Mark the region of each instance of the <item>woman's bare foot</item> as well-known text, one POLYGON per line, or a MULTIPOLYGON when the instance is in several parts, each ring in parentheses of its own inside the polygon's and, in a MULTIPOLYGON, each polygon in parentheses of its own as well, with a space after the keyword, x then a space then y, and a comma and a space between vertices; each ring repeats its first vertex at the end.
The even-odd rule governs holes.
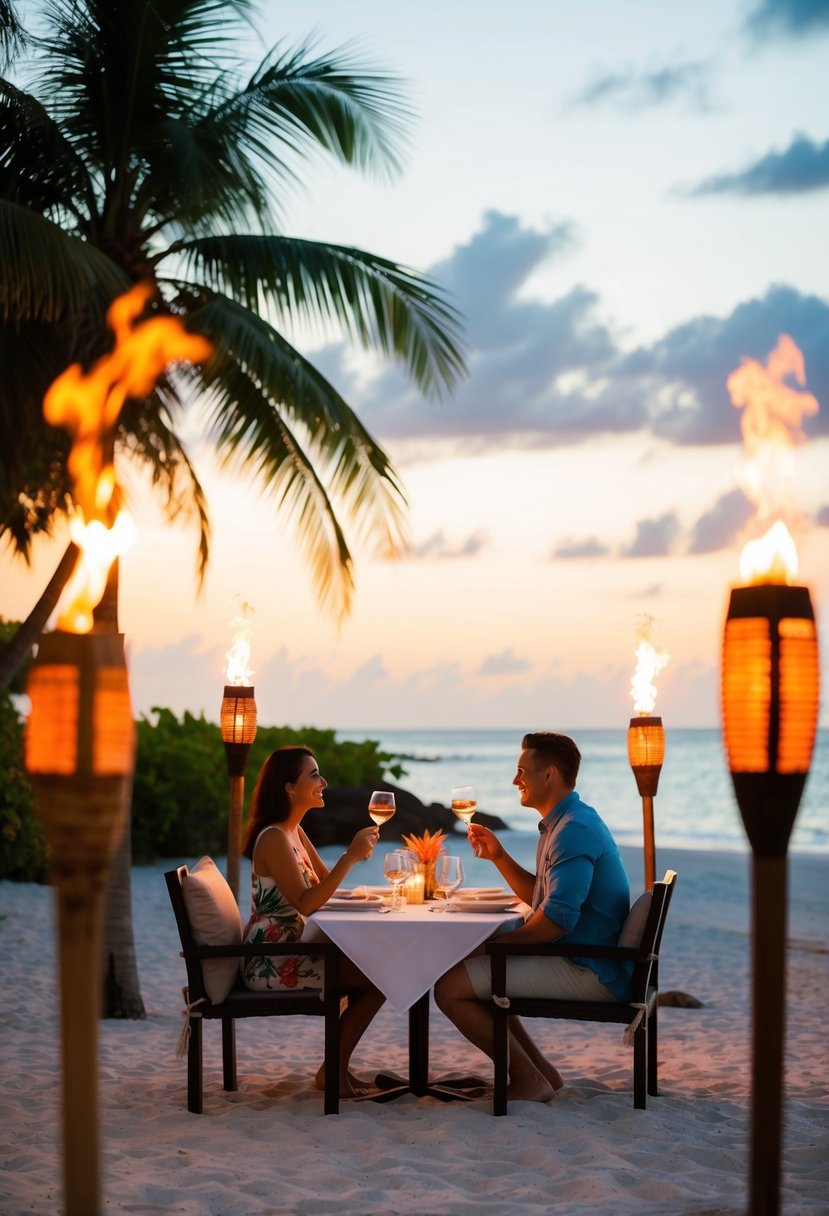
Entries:
POLYGON ((538 1060, 534 1060, 534 1062, 541 1073, 550 1084, 555 1092, 557 1092, 564 1087, 564 1081, 560 1073, 554 1065, 543 1056, 538 1060))
MULTIPOLYGON (((371 1080, 361 1078, 349 1070, 344 1078, 340 1079, 340 1098, 347 1098, 362 1097, 377 1091, 376 1087, 371 1080)), ((317 1089, 324 1090, 325 1086, 325 1067, 323 1063, 315 1075, 314 1083, 317 1089)))
POLYGON ((555 1097, 555 1089, 546 1078, 537 1072, 534 1076, 530 1075, 521 1077, 510 1082, 507 1088, 507 1100, 512 1101, 526 1101, 547 1102, 555 1097))

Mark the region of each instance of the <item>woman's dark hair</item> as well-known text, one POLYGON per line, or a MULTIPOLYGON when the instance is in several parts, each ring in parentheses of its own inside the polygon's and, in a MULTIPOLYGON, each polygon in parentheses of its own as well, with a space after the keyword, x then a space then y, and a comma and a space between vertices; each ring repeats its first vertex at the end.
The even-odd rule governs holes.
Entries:
POLYGON ((285 788, 286 784, 295 782, 300 775, 304 758, 308 756, 314 758, 314 754, 308 747, 289 745, 277 749, 270 754, 262 766, 250 803, 250 815, 242 850, 244 856, 251 858, 257 837, 262 830, 272 824, 284 822, 289 816, 290 802, 285 788))
POLYGON ((536 751, 544 762, 557 768, 566 787, 570 789, 575 787, 581 760, 581 754, 576 744, 569 736, 555 732, 543 731, 525 734, 522 740, 522 749, 530 749, 536 751))

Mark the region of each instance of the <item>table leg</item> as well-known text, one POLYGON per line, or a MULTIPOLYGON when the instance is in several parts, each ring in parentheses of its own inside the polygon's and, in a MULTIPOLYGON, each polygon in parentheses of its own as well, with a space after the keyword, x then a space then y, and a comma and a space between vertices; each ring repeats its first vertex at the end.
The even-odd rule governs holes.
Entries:
POLYGON ((394 1099, 406 1093, 437 1098, 443 1101, 460 1100, 468 1101, 483 1097, 487 1089, 486 1081, 479 1076, 451 1075, 429 1082, 429 1012, 430 994, 427 990, 409 1010, 409 1075, 408 1082, 397 1074, 379 1073, 374 1080, 381 1092, 372 1099, 381 1103, 394 1099))

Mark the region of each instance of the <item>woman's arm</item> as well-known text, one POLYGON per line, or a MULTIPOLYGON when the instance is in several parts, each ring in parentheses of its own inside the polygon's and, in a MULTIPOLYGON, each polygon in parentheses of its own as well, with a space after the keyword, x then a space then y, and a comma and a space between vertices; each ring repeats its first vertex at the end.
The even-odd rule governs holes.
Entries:
POLYGON ((319 880, 325 877, 329 874, 329 869, 322 860, 314 846, 300 824, 298 831, 301 842, 305 848, 312 863, 312 866, 319 880))
POLYGON ((353 865, 369 856, 379 835, 378 829, 372 826, 358 831, 345 853, 317 884, 307 887, 290 839, 278 825, 274 825, 276 830, 267 832, 260 840, 255 851, 257 858, 255 870, 258 875, 271 877, 284 896, 302 916, 307 917, 324 905, 341 883, 353 865))

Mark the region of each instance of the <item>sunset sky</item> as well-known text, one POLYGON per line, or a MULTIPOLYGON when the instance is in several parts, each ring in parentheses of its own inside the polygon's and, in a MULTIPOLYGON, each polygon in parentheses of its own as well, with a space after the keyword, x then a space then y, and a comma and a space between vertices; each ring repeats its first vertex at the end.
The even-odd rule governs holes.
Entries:
MULTIPOLYGON (((341 626, 319 608, 289 523, 245 484, 217 471, 194 422, 190 447, 213 508, 213 555, 204 593, 195 595, 195 536, 167 523, 147 495, 135 494, 138 544, 122 561, 121 626, 127 636, 135 709, 160 705, 218 716, 231 621, 241 600, 255 609, 252 662, 260 722, 341 727, 577 727, 623 725, 633 710, 628 690, 641 613, 654 617, 653 636, 672 656, 660 679, 657 709, 673 726, 716 725, 719 649, 729 586, 738 580, 738 554, 752 511, 737 482, 741 418, 729 401, 726 379, 745 357, 764 362, 782 334, 789 334, 805 356, 806 388, 821 404, 794 456, 799 570, 818 607, 826 671, 829 628, 829 122, 826 105, 829 3, 788 0, 701 0, 690 6, 655 0, 399 0, 306 0, 264 5, 261 48, 314 35, 318 52, 356 40, 356 54, 405 78, 416 117, 402 175, 390 184, 366 180, 319 159, 284 208, 286 232, 365 248, 425 271, 449 290, 465 319, 470 374, 450 399, 427 402, 394 367, 371 364, 347 346, 301 334, 297 344, 319 364, 391 455, 407 488, 410 554, 394 565, 358 548, 355 610, 341 626)), ((27 614, 64 549, 61 535, 39 547, 32 569, 0 553, 1 613, 13 619, 27 614)))

